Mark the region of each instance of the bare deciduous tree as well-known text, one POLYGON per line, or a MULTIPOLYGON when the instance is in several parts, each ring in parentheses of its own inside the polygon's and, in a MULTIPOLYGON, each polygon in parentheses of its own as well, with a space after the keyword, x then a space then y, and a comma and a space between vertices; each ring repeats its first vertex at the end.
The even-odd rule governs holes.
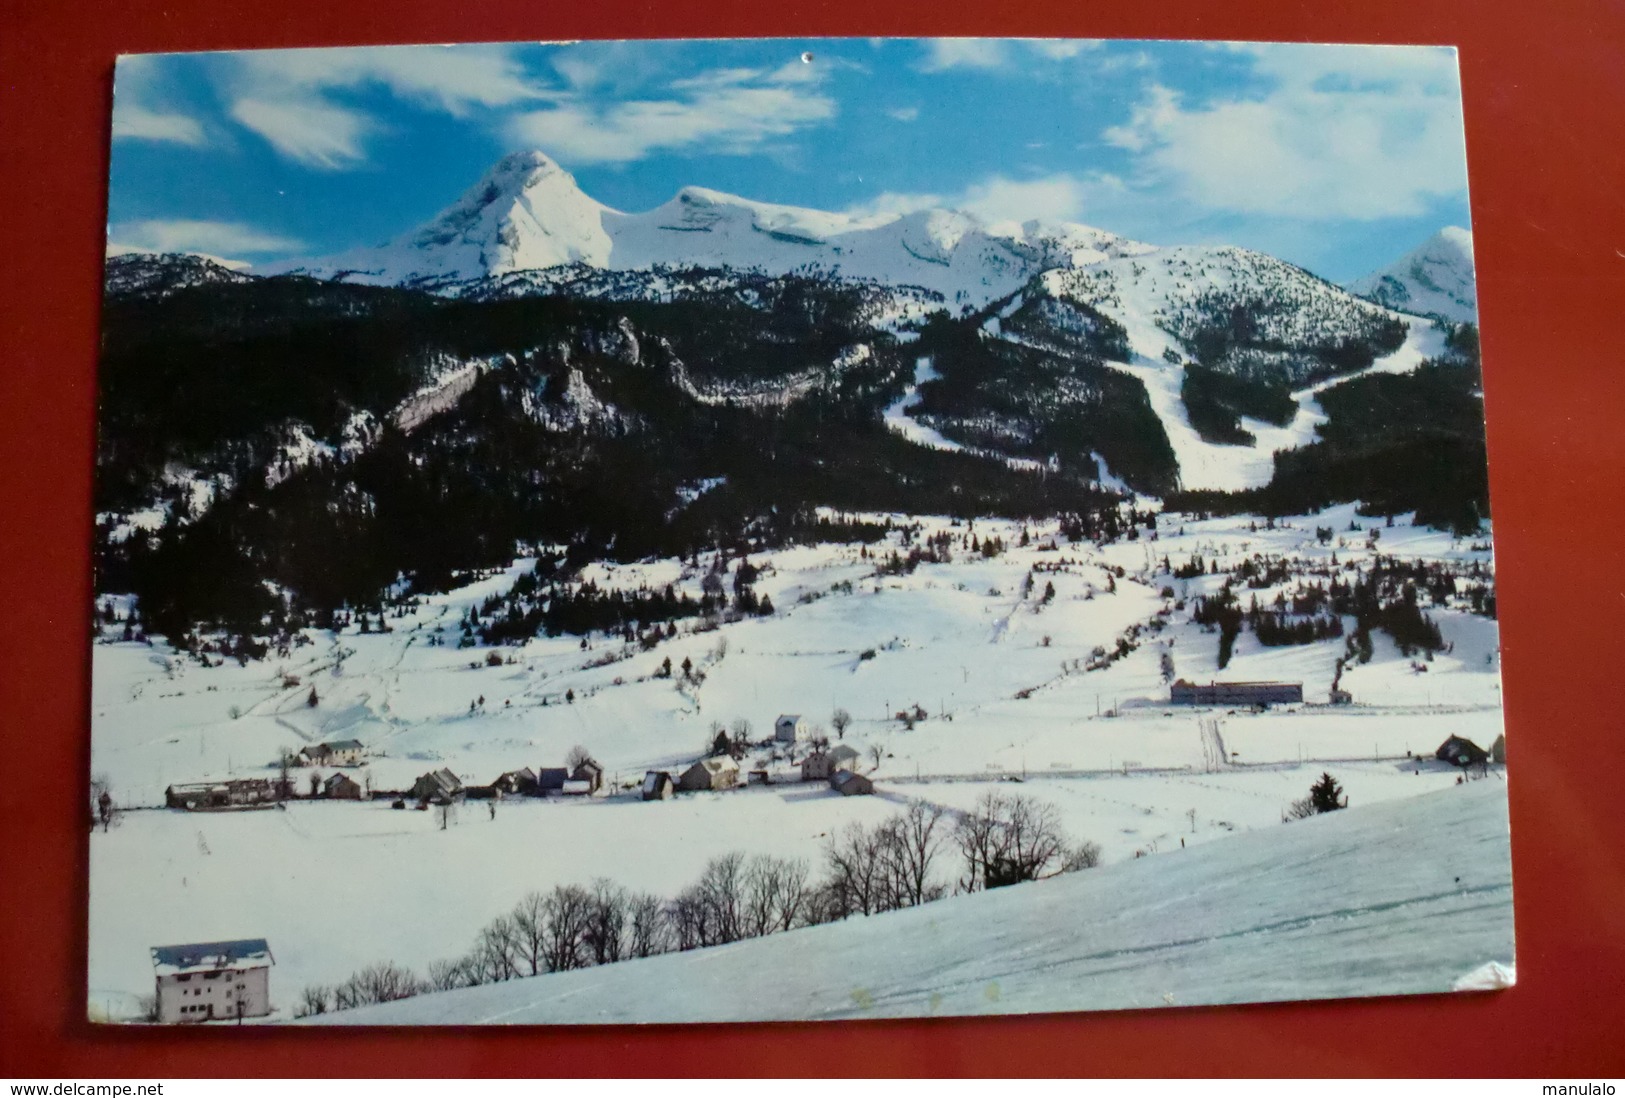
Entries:
POLYGON ((577 745, 572 747, 566 757, 566 766, 572 770, 588 762, 595 762, 592 753, 582 745, 577 745))
POLYGON ((844 739, 844 734, 852 721, 852 715, 844 708, 837 708, 831 716, 831 726, 835 729, 838 739, 844 739))
POLYGON ((585 967, 582 946, 591 907, 591 896, 585 889, 575 885, 559 885, 545 896, 546 934, 543 944, 543 955, 548 971, 561 971, 585 967))
POLYGON ((429 988, 435 991, 451 990, 473 985, 474 981, 471 977, 470 967, 465 959, 456 960, 437 960, 430 963, 427 970, 426 983, 429 988))
POLYGON ((830 840, 825 850, 825 861, 829 872, 828 885, 830 892, 829 898, 839 918, 854 914, 870 914, 884 909, 883 876, 880 869, 877 837, 860 823, 853 822, 830 840))
POLYGON ((521 899, 511 913, 516 935, 516 953, 522 965, 528 968, 528 974, 535 975, 545 971, 544 949, 547 938, 547 924, 548 910, 546 900, 540 893, 531 892, 521 899))
POLYGON ((638 893, 629 897, 627 906, 628 916, 628 935, 627 952, 630 957, 645 957, 667 952, 671 947, 669 930, 661 899, 649 893, 638 893))
POLYGON ((915 799, 904 812, 879 827, 877 851, 895 907, 913 906, 940 898, 945 888, 932 880, 933 865, 949 831, 945 809, 915 799))
POLYGON ((1007 796, 991 791, 984 794, 975 807, 963 817, 955 831, 955 840, 966 862, 966 874, 960 881, 961 890, 972 891, 1041 878, 1059 872, 1069 852, 1055 806, 1020 796, 1007 796))
POLYGON ((307 985, 301 992, 300 1002, 295 1010, 295 1017, 307 1017, 327 1013, 331 1006, 334 992, 327 985, 307 985))
POLYGON ((624 888, 606 879, 600 878, 593 883, 583 935, 583 945, 590 963, 599 964, 613 963, 621 960, 625 950, 625 935, 628 911, 628 896, 624 888))
POLYGON ((807 901, 808 883, 808 867, 803 860, 788 860, 762 855, 750 859, 745 865, 743 874, 742 925, 743 937, 754 937, 791 929, 802 920, 807 901))
POLYGON ((521 974, 520 957, 521 934, 514 918, 505 914, 494 920, 481 930, 475 949, 476 954, 480 957, 482 967, 492 982, 511 979, 521 974))

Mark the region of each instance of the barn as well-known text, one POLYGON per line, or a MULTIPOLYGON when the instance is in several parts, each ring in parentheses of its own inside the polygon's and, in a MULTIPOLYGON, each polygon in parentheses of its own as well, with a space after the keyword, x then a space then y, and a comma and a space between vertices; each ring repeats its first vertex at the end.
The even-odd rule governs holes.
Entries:
POLYGON ((873 794, 874 790, 873 782, 868 778, 848 770, 839 770, 829 777, 829 787, 844 796, 863 795, 873 794))
POLYGON ((1170 703, 1183 705, 1263 707, 1275 704, 1294 704, 1303 702, 1303 687, 1301 682, 1211 682, 1204 685, 1179 679, 1170 686, 1170 703))
POLYGON ((360 800, 365 799, 365 792, 362 786, 347 775, 340 773, 335 773, 327 778, 323 785, 323 796, 330 799, 360 800))
POLYGON ((1435 757, 1439 760, 1448 762, 1459 767, 1480 766, 1484 765, 1489 757, 1488 753, 1471 740, 1456 735, 1452 735, 1437 748, 1435 757))

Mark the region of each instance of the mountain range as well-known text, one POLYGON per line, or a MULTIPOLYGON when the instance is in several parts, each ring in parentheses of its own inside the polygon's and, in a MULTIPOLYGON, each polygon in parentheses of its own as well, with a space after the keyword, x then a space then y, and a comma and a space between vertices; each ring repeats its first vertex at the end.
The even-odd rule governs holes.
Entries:
MULTIPOLYGON (((583 560, 796 540, 826 528, 827 510, 1073 516, 1081 532, 1117 529, 1122 493, 1153 496, 1181 508, 1297 514, 1340 500, 1471 530, 1488 511, 1475 329, 1455 324, 1408 267, 1372 284, 1410 310, 1360 296, 1264 253, 1226 246, 1157 247, 1070 223, 989 224, 946 209, 872 219, 760 203, 692 187, 648 213, 624 214, 597 203, 544 154, 512 154, 430 223, 377 247, 239 272, 197 256, 121 255, 108 260, 101 380, 98 583, 106 590, 145 592, 144 604, 173 621, 260 621, 268 588, 293 593, 302 614, 373 604, 402 581, 430 590, 468 569, 505 563, 519 544, 566 545, 583 560)), ((1470 285, 1470 237, 1440 249, 1418 267, 1431 287, 1470 285)))
POLYGON ((383 244, 320 259, 263 265, 259 274, 304 274, 324 279, 442 290, 493 276, 574 265, 610 270, 646 270, 658 267, 751 269, 777 275, 812 270, 829 276, 924 288, 975 306, 1013 291, 1042 269, 1081 267, 1104 259, 1150 252, 1153 248, 1082 224, 1031 222, 994 228, 967 214, 939 208, 892 217, 864 217, 758 202, 699 187, 684 187, 671 200, 645 213, 618 212, 585 195, 570 174, 540 151, 505 156, 454 203, 425 224, 383 244))

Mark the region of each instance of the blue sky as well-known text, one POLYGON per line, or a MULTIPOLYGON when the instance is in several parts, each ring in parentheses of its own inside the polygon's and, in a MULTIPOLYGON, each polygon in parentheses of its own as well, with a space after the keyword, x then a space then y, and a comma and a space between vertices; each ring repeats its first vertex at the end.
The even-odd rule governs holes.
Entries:
POLYGON ((1076 220, 1157 244, 1228 242, 1269 252, 1341 282, 1383 265, 1448 223, 1469 227, 1458 74, 1453 50, 1438 48, 963 39, 850 39, 422 46, 122 57, 116 74, 109 241, 121 247, 194 251, 248 261, 324 254, 397 236, 448 205, 506 151, 538 147, 571 171, 587 194, 624 211, 648 210, 690 183, 767 201, 837 210, 902 212, 933 205, 967 209, 989 220, 1076 220))

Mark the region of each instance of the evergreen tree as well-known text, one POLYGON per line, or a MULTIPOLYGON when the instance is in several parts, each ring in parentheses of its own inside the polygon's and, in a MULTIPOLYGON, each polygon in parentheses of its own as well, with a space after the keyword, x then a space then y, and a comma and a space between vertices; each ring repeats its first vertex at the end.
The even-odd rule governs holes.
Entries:
POLYGON ((1311 786, 1310 795, 1311 805, 1315 813, 1325 813, 1346 808, 1348 802, 1342 788, 1329 773, 1323 772, 1321 778, 1311 786))

